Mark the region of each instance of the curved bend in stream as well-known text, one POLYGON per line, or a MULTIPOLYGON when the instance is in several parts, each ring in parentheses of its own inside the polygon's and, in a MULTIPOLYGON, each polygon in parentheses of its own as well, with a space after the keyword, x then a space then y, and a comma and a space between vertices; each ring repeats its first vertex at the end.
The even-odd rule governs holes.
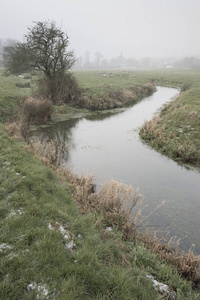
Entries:
POLYGON ((186 169, 170 159, 151 149, 139 139, 139 127, 143 124, 145 120, 150 120, 158 109, 165 103, 171 100, 179 94, 176 88, 157 87, 157 92, 130 108, 120 113, 107 115, 103 114, 85 118, 73 119, 43 129, 42 134, 51 139, 59 139, 59 141, 67 141, 69 146, 69 150, 66 156, 66 163, 71 166, 77 174, 86 173, 94 174, 98 184, 103 183, 109 177, 129 185, 140 188, 140 192, 144 197, 143 203, 148 206, 142 213, 147 214, 152 211, 163 201, 166 201, 163 206, 152 214, 149 220, 150 224, 157 224, 156 229, 164 230, 169 227, 171 235, 183 239, 181 243, 181 248, 186 251, 190 248, 191 244, 196 244, 195 253, 200 255, 200 220, 199 216, 200 208, 200 173, 196 171, 186 169))

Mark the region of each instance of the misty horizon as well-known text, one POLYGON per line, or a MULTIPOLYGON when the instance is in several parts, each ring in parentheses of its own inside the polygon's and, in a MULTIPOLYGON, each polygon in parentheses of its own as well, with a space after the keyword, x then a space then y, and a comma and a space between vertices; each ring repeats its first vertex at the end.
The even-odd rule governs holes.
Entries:
POLYGON ((0 35, 0 39, 10 38, 23 42, 23 37, 27 32, 28 27, 32 26, 34 21, 54 21, 62 30, 68 34, 70 43, 70 50, 74 51, 76 57, 84 57, 85 53, 89 50, 92 60, 97 52, 101 53, 102 57, 109 60, 113 58, 119 57, 122 53, 125 58, 134 58, 137 60, 147 57, 152 59, 173 58, 177 60, 186 57, 200 57, 200 41, 198 31, 200 23, 199 15, 200 7, 200 1, 196 0, 178 0, 174 1, 170 0, 143 0, 139 1, 133 0, 120 0, 116 1, 112 0, 107 1, 77 0, 72 1, 68 0, 49 1, 45 0, 41 1, 37 0, 28 3, 24 0, 18 0, 17 3, 13 0, 8 0, 2 5, 0 14, 1 20, 0 35))

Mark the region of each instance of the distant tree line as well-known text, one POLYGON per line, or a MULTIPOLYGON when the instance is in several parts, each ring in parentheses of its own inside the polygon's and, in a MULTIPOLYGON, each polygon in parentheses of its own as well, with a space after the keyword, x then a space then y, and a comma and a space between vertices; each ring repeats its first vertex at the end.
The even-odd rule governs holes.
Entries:
MULTIPOLYGON (((175 58, 156 58, 146 57, 139 59, 132 57, 126 58, 121 51, 120 55, 109 59, 105 58, 98 50, 93 56, 87 49, 83 56, 75 57, 73 53, 69 51, 65 52, 65 60, 60 62, 61 66, 60 70, 64 67, 65 70, 70 68, 73 66, 74 69, 130 69, 153 68, 181 68, 200 69, 200 56, 198 57, 192 56, 183 58, 178 60, 175 58), (66 64, 64 66, 63 62, 66 64)), ((68 37, 58 28, 56 28, 55 23, 52 22, 48 24, 47 22, 38 22, 35 27, 29 29, 29 33, 25 37, 30 39, 26 41, 30 44, 30 42, 38 42, 38 48, 40 44, 40 36, 46 34, 47 39, 52 39, 54 46, 56 41, 55 36, 57 36, 58 41, 63 43, 59 50, 58 47, 56 51, 63 51, 62 47, 65 51, 68 46, 68 37), (39 31, 42 27, 43 32, 38 31, 34 32, 30 31, 37 28, 39 31), (55 37, 51 36, 53 30, 55 37)), ((7 67, 6 52, 8 53, 8 49, 12 49, 14 46, 17 47, 21 44, 16 40, 7 38, 9 39, 0 39, 0 67, 7 67)), ((24 62, 25 53, 23 53, 23 65, 24 66, 24 62)), ((44 56, 44 52, 40 51, 40 55, 44 56)), ((49 55, 53 55, 50 52, 49 55)))
POLYGON ((146 57, 137 60, 133 57, 129 58, 124 57, 122 53, 118 56, 114 58, 108 59, 103 56, 100 52, 96 52, 93 57, 89 51, 86 51, 84 55, 77 58, 75 63, 73 67, 75 69, 126 69, 159 68, 180 68, 200 69, 200 56, 198 57, 190 56, 192 57, 185 57, 182 59, 178 60, 175 58, 154 58, 146 57))

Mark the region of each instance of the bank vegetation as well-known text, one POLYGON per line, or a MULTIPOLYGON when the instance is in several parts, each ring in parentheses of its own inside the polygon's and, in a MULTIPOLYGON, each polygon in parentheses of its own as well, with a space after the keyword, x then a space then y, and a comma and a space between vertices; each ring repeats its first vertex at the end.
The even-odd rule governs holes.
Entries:
MULTIPOLYGON (((137 228, 141 221, 140 203, 142 196, 131 187, 114 181, 107 181, 98 192, 93 177, 89 176, 78 176, 67 169, 63 169, 59 164, 62 153, 60 146, 53 141, 45 146, 38 141, 31 140, 30 131, 23 131, 23 126, 27 124, 40 123, 50 119, 55 109, 46 99, 36 99, 32 97, 31 87, 22 88, 16 85, 19 79, 22 83, 28 79, 14 77, 2 78, 3 84, 0 89, 0 107, 1 111, 0 138, 0 164, 1 168, 0 179, 1 183, 0 198, 1 203, 0 250, 1 261, 0 278, 0 295, 1 299, 127 299, 200 299, 199 293, 193 289, 198 285, 200 277, 200 258, 192 253, 192 249, 187 253, 181 252, 167 243, 162 243, 155 237, 140 235, 137 228), (135 217, 132 221, 129 214, 134 212, 135 217)), ((95 76, 87 73, 85 77, 92 76, 92 81, 84 81, 84 73, 74 73, 81 87, 88 93, 95 95, 96 99, 105 92, 104 83, 109 81, 109 88, 114 96, 117 90, 122 90, 130 96, 129 91, 134 84, 139 89, 144 86, 149 94, 149 83, 155 85, 155 78, 149 78, 154 75, 149 73, 111 72, 107 76, 95 72, 95 76), (102 84, 101 88, 98 87, 99 77, 102 84)), ((65 112, 70 108, 66 106, 61 109, 65 112)), ((61 112, 60 104, 55 110, 61 112)))

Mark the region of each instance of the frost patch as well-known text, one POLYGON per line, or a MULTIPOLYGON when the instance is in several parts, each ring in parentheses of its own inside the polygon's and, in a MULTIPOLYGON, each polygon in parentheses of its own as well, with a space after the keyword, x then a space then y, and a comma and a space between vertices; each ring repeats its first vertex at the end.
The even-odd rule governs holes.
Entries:
POLYGON ((68 241, 69 242, 65 243, 65 248, 71 252, 73 251, 76 246, 76 245, 72 239, 71 235, 70 234, 69 230, 67 230, 67 225, 65 225, 63 226, 58 223, 54 224, 49 223, 48 226, 49 229, 51 230, 55 229, 57 231, 62 234, 64 241, 68 241))
POLYGON ((0 252, 3 252, 12 248, 12 246, 5 244, 7 243, 4 243, 0 244, 0 252))
POLYGON ((8 260, 12 260, 13 258, 18 257, 18 254, 14 253, 10 253, 8 256, 8 260))
POLYGON ((70 242, 65 244, 66 249, 70 250, 68 251, 73 251, 73 250, 76 245, 76 243, 75 245, 72 239, 70 242))
POLYGON ((113 228, 111 227, 107 227, 106 230, 108 232, 112 232, 113 230, 113 228))
POLYGON ((33 290, 37 290, 35 291, 37 292, 36 299, 42 299, 46 298, 49 294, 49 292, 47 288, 47 285, 45 284, 41 285, 43 284, 38 284, 34 282, 32 283, 30 283, 27 287, 27 289, 29 292, 33 290))
POLYGON ((172 291, 168 285, 162 283, 157 281, 152 275, 147 275, 146 277, 152 280, 154 289, 158 291, 162 294, 168 296, 170 300, 175 300, 176 298, 176 296, 175 292, 172 291))
POLYGON ((19 209, 15 211, 13 210, 11 210, 11 211, 7 218, 6 219, 14 216, 23 214, 24 213, 23 208, 19 208, 19 209))

